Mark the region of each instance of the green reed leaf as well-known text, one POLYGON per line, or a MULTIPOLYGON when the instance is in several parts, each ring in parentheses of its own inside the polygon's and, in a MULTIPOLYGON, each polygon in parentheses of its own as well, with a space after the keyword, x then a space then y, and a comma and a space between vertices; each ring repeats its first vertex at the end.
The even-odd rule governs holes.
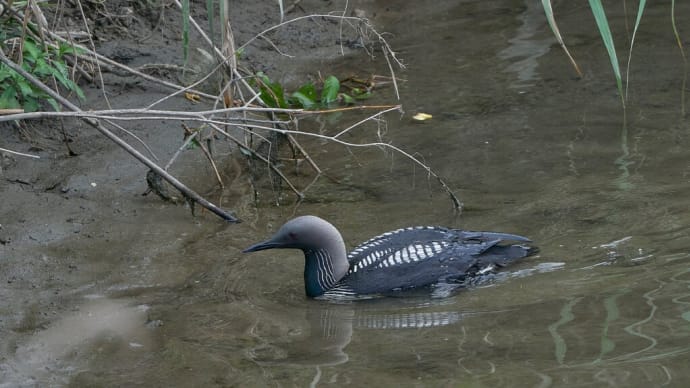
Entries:
POLYGON ((603 6, 600 0, 589 0, 590 7, 595 18, 596 23, 605 46, 608 53, 615 76, 617 85, 623 106, 625 109, 625 102, 622 84, 622 79, 618 60, 611 32, 603 6))

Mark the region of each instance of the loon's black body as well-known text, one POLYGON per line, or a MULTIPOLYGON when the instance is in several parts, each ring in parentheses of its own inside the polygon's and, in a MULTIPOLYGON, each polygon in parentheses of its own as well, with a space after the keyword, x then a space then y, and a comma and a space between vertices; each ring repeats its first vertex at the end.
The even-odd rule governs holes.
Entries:
POLYGON ((270 239, 247 248, 244 253, 274 248, 286 248, 301 249, 305 255, 305 289, 308 296, 313 297, 323 296, 337 298, 386 293, 441 283, 462 283, 474 277, 483 275, 536 252, 536 248, 516 244, 498 245, 505 241, 530 242, 527 238, 517 235, 489 232, 475 232, 439 227, 412 227, 388 232, 364 242, 347 254, 342 237, 336 228, 326 221, 314 216, 302 216, 289 221, 270 239))

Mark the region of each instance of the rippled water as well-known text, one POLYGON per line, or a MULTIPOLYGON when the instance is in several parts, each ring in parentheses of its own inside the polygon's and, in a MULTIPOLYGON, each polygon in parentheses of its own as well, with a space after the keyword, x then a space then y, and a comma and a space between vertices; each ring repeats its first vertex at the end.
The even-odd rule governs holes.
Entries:
MULTIPOLYGON (((586 75, 579 80, 550 33, 538 2, 416 1, 413 10, 386 10, 382 1, 376 21, 381 30, 393 32, 392 42, 408 66, 400 92, 406 116, 388 116, 386 139, 422 157, 457 192, 467 207, 459 218, 452 214, 450 201, 436 183, 400 156, 324 145, 314 156, 322 166, 349 185, 335 185, 322 178, 314 189, 313 200, 296 207, 263 205, 240 226, 208 227, 205 240, 186 242, 180 257, 167 257, 169 264, 193 275, 174 289, 145 286, 110 304, 94 304, 124 319, 90 324, 107 327, 113 335, 85 344, 65 335, 59 343, 40 341, 23 345, 22 351, 35 355, 50 345, 49 354, 64 352, 54 368, 69 368, 72 358, 88 359, 84 370, 71 372, 70 384, 214 386, 687 386, 690 382, 690 239, 689 232, 690 144, 688 123, 681 113, 682 58, 674 44, 666 5, 650 4, 636 45, 625 121, 608 62, 586 5, 564 6, 558 17, 567 42, 586 75), (378 233, 408 225, 433 224, 530 235, 542 251, 482 287, 462 291, 442 300, 423 295, 340 304, 309 300, 303 296, 303 259, 298 251, 273 251, 247 256, 239 250, 267 236, 293 214, 317 214, 338 225, 350 247, 378 233), (419 111, 435 116, 424 124, 413 123, 409 117, 419 111), (134 321, 147 330, 126 328, 134 321)), ((622 9, 610 9, 615 35, 625 31, 622 9)), ((75 313, 47 330, 64 330, 80 321, 75 313)), ((348 140, 374 139, 364 131, 357 131, 348 140)), ((23 368, 40 366, 45 360, 35 356, 23 368)), ((346 63, 371 71, 366 63, 346 63)))

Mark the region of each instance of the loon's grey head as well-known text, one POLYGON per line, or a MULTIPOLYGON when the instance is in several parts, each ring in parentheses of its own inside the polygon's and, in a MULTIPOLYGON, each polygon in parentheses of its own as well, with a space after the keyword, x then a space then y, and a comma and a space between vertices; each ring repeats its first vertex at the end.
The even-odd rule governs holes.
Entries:
POLYGON ((320 296, 330 289, 341 279, 346 275, 349 267, 345 245, 340 233, 333 225, 318 217, 312 216, 301 216, 287 222, 269 239, 251 246, 244 250, 244 253, 276 248, 289 248, 302 250, 305 257, 305 267, 304 274, 306 294, 311 297, 320 296))
POLYGON ((346 259, 346 250, 344 242, 340 233, 332 224, 316 216, 302 216, 293 219, 284 224, 272 237, 267 240, 253 245, 245 249, 244 253, 276 248, 299 249, 306 251, 312 251, 325 249, 334 257, 339 256, 346 259))

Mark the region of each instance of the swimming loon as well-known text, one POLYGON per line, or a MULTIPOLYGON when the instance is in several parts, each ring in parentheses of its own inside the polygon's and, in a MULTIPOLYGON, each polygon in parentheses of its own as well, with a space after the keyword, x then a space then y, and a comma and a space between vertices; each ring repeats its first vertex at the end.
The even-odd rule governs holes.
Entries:
POLYGON ((244 253, 276 248, 301 249, 305 256, 304 281, 307 296, 339 299, 398 291, 441 283, 463 283, 473 278, 491 273, 496 269, 537 252, 538 248, 515 244, 498 244, 507 241, 530 243, 529 239, 518 235, 489 232, 477 232, 429 226, 403 228, 382 234, 359 245, 348 254, 341 233, 330 223, 316 216, 301 216, 288 221, 269 239, 244 249, 244 253))

